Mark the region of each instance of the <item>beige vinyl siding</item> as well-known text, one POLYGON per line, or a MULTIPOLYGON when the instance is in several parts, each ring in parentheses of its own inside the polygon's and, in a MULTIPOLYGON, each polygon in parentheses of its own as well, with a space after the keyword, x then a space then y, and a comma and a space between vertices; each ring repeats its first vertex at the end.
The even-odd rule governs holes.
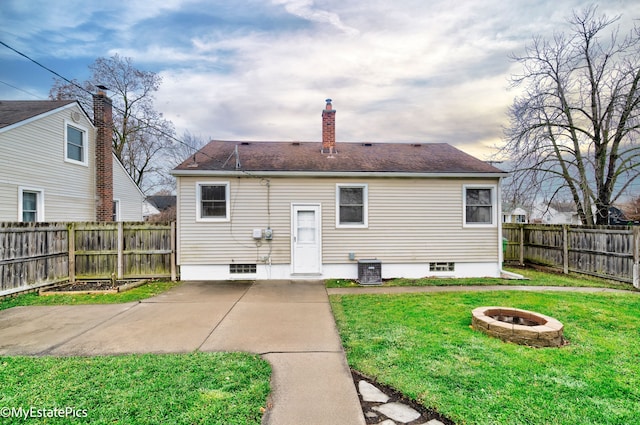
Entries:
POLYGON ((492 227, 463 227, 463 184, 497 185, 498 179, 481 179, 349 178, 274 178, 264 179, 247 177, 223 179, 218 177, 211 178, 179 177, 179 260, 181 264, 203 264, 258 263, 270 254, 269 242, 263 240, 258 247, 252 238, 252 229, 270 226, 274 230, 271 245, 271 260, 273 264, 288 264, 290 260, 291 203, 320 203, 322 208, 323 264, 349 263, 349 253, 354 252, 357 258, 375 258, 388 263, 423 263, 435 261, 470 262, 498 261, 498 223, 492 227), (336 187, 338 183, 368 184, 368 228, 336 228, 336 187), (226 222, 196 222, 195 182, 230 182, 231 221, 226 222), (267 180, 269 184, 270 199, 267 204, 267 180))
POLYGON ((119 200, 119 221, 142 221, 142 204, 144 200, 144 196, 118 160, 114 155, 113 162, 113 198, 119 200))
MULTIPOLYGON (((0 180, 0 221, 18 221, 18 190, 16 184, 5 180, 0 180)), ((0 158, 0 169, 4 169, 4 158, 0 158)), ((1 179, 6 177, 3 173, 1 179)))
POLYGON ((57 112, 0 133, 0 191, 0 200, 8 201, 0 210, 0 221, 16 221, 18 213, 18 189, 20 186, 44 190, 45 214, 44 221, 83 221, 95 219, 95 169, 94 133, 92 125, 76 105, 57 112), (88 166, 65 162, 64 157, 64 142, 65 120, 73 124, 79 125, 86 129, 88 166), (80 112, 81 121, 75 124, 70 116, 72 111, 80 112))

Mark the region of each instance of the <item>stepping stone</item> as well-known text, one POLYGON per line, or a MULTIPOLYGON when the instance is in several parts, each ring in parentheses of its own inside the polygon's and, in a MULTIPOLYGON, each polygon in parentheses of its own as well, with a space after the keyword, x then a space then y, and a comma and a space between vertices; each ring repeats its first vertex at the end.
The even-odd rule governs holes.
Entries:
POLYGON ((432 419, 425 424, 423 425, 445 425, 442 422, 436 419, 432 419))
POLYGON ((362 396, 363 400, 369 402, 376 402, 385 403, 389 400, 389 396, 388 396, 376 387, 365 380, 361 380, 358 384, 359 391, 362 396))
POLYGON ((388 419, 384 421, 379 423, 378 425, 398 425, 395 422, 389 419, 388 419))
POLYGON ((419 418, 421 414, 412 408, 404 404, 393 402, 374 407, 371 409, 377 411, 394 420, 400 422, 405 422, 403 423, 411 422, 419 418))

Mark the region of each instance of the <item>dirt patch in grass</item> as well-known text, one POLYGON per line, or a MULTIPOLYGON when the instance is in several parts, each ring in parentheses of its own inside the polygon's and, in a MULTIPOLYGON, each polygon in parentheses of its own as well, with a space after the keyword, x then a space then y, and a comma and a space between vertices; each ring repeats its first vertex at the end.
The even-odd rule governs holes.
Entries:
MULTIPOLYGON (((428 408, 408 398, 393 388, 380 383, 373 379, 364 375, 357 371, 351 370, 352 377, 356 388, 359 388, 359 382, 363 380, 373 385, 379 389, 390 398, 386 403, 390 403, 394 402, 401 403, 412 408, 422 415, 414 421, 406 423, 408 425, 419 425, 424 424, 431 420, 435 419, 441 422, 445 425, 456 425, 453 421, 440 415, 437 411, 428 408)), ((358 393, 359 398, 365 418, 367 424, 378 424, 384 419, 384 415, 380 413, 376 413, 377 416, 367 416, 367 412, 374 412, 372 408, 385 403, 363 401, 362 394, 358 393)))
POLYGON ((44 295, 68 293, 76 294, 83 293, 115 293, 128 290, 149 282, 149 279, 127 279, 121 280, 100 279, 96 280, 86 280, 71 282, 45 288, 40 291, 40 295, 44 295))

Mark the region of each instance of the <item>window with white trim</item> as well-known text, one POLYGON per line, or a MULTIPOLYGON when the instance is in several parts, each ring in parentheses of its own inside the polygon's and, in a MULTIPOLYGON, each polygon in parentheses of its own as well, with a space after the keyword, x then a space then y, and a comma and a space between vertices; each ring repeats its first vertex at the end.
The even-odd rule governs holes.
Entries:
POLYGON ((19 220, 22 222, 39 222, 44 220, 44 196, 42 190, 35 189, 19 188, 19 198, 18 202, 19 208, 19 220))
POLYGON ((114 199, 113 202, 113 211, 112 220, 115 222, 120 221, 120 216, 121 218, 120 211, 120 201, 116 199, 114 199))
POLYGON ((196 184, 197 212, 197 220, 202 221, 228 221, 230 217, 229 194, 229 182, 200 182, 196 184))
POLYGON ((464 224, 472 226, 495 226, 496 222, 495 217, 497 208, 496 191, 498 189, 494 186, 476 186, 466 185, 463 190, 464 194, 463 200, 464 202, 464 224))
POLYGON ((336 227, 368 227, 368 188, 367 184, 336 184, 336 227))
POLYGON ((65 156, 65 161, 86 165, 88 164, 87 157, 87 148, 88 144, 87 137, 87 130, 80 126, 66 122, 65 129, 65 142, 64 146, 65 156))

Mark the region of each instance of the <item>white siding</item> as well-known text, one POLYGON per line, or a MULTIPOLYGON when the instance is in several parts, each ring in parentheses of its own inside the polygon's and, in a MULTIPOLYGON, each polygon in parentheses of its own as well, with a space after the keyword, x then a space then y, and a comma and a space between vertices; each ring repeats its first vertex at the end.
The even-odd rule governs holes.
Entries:
POLYGON ((143 206, 144 196, 135 183, 128 174, 116 157, 114 155, 113 162, 113 198, 119 201, 119 221, 143 221, 143 216, 142 212, 143 206))
POLYGON ((499 263, 499 223, 492 227, 475 228, 463 227, 463 185, 468 183, 496 185, 499 179, 453 179, 378 178, 348 179, 324 178, 229 178, 230 186, 231 218, 229 222, 196 222, 195 188, 197 182, 212 179, 180 176, 178 183, 179 264, 184 265, 221 265, 235 263, 265 263, 269 257, 272 264, 290 264, 291 203, 320 203, 322 207, 323 264, 354 264, 349 259, 349 253, 354 252, 357 259, 376 258, 385 263, 401 264, 438 262, 499 263), (336 187, 338 183, 368 183, 368 228, 336 228, 336 187), (257 244, 252 237, 252 228, 273 228, 273 242, 261 241, 257 244))
POLYGON ((0 209, 0 221, 18 221, 18 187, 22 186, 44 190, 45 214, 44 221, 86 221, 95 219, 95 138, 93 126, 75 103, 73 106, 42 118, 0 133, 0 209), (88 144, 87 148, 88 167, 64 161, 64 138, 65 120, 73 123, 71 115, 72 111, 80 112, 80 125, 87 129, 88 144))

